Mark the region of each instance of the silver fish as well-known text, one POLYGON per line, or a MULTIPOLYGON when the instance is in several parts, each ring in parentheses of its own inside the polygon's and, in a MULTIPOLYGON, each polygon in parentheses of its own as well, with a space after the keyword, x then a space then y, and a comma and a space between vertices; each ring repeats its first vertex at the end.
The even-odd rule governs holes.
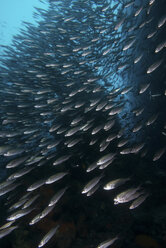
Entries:
POLYGON ((124 140, 126 139, 119 141, 117 145, 117 147, 121 147, 128 143, 128 140, 124 140))
POLYGON ((136 59, 135 57, 134 64, 138 63, 141 59, 142 59, 143 55, 142 53, 141 55, 139 55, 136 59))
POLYGON ((100 125, 96 127, 92 130, 91 134, 94 135, 97 133, 103 128, 103 124, 101 125, 100 125))
POLYGON ((103 188, 103 189, 108 190, 114 189, 122 185, 131 179, 129 178, 119 178, 114 180, 113 180, 107 183, 103 188))
POLYGON ((53 165, 57 165, 62 163, 68 160, 71 156, 72 155, 64 155, 62 156, 56 160, 54 161, 53 165))
POLYGON ((77 132, 79 131, 80 127, 76 126, 78 127, 75 127, 69 130, 65 133, 65 137, 67 137, 71 136, 77 132))
POLYGON ((157 161, 158 160, 162 157, 166 150, 166 147, 162 147, 164 148, 161 148, 155 152, 154 156, 153 157, 153 161, 157 161))
POLYGON ((166 41, 163 41, 156 47, 155 52, 156 53, 160 52, 162 49, 166 47, 166 41))
POLYGON ((86 195, 88 196, 88 197, 92 195, 97 191, 100 186, 100 184, 97 184, 97 185, 92 188, 92 189, 88 191, 86 195))
POLYGON ((67 189, 69 187, 66 187, 62 189, 57 192, 51 199, 48 205, 50 207, 56 204, 60 199, 63 195, 67 189))
POLYGON ((139 15, 141 12, 143 8, 143 6, 141 6, 135 13, 134 15, 135 17, 139 15))
POLYGON ((28 156, 23 156, 25 157, 18 158, 11 161, 6 165, 6 168, 14 168, 18 166, 24 162, 28 159, 28 156))
POLYGON ((17 211, 8 217, 7 218, 8 221, 14 221, 28 214, 34 210, 34 208, 25 208, 27 209, 22 209, 17 211))
POLYGON ((119 21, 115 26, 114 30, 118 30, 124 22, 125 20, 125 18, 123 18, 120 20, 119 21))
POLYGON ((145 194, 140 196, 135 200, 133 201, 129 208, 130 209, 134 209, 141 205, 146 199, 149 195, 150 194, 145 194))
POLYGON ((118 237, 114 237, 116 238, 112 238, 105 241, 101 243, 96 247, 98 248, 106 248, 113 244, 117 239, 118 241, 118 237))
POLYGON ((7 228, 11 226, 15 221, 12 221, 8 222, 0 227, 0 230, 2 230, 7 228))
POLYGON ((123 47, 123 51, 125 51, 129 49, 130 47, 131 49, 131 47, 135 42, 136 40, 135 39, 130 41, 123 47))
POLYGON ((107 122, 104 126, 104 130, 107 131, 111 129, 114 125, 115 124, 115 120, 111 120, 107 122))
POLYGON ((9 209, 9 210, 13 210, 18 208, 24 204, 27 200, 26 197, 25 199, 21 199, 17 202, 12 205, 9 209))
POLYGON ((116 153, 110 153, 105 155, 97 161, 97 165, 101 165, 109 161, 110 159, 111 161, 114 156, 115 158, 116 153))
POLYGON ((90 172, 99 166, 96 161, 94 162, 88 166, 88 169, 87 167, 86 172, 90 172))
POLYGON ((157 32, 157 30, 154 31, 147 36, 147 39, 149 39, 153 37, 157 32))
POLYGON ((147 90, 150 85, 150 83, 145 83, 140 86, 139 94, 142 94, 143 93, 147 90))
POLYGON ((37 189, 45 184, 45 179, 40 179, 42 180, 38 180, 38 181, 34 183, 26 189, 28 190, 26 191, 33 191, 37 189))
POLYGON ((34 196, 27 200, 26 198, 26 201, 22 208, 23 209, 30 207, 36 200, 40 195, 38 194, 34 196))
POLYGON ((166 20, 166 15, 162 16, 158 22, 158 28, 160 28, 165 24, 166 20))
POLYGON ((112 158, 112 159, 100 165, 99 167, 100 171, 101 169, 105 169, 107 167, 111 164, 112 164, 115 159, 115 157, 112 158))
POLYGON ((40 214, 40 219, 42 219, 46 216, 52 211, 55 206, 56 205, 51 205, 53 206, 47 206, 40 214))
POLYGON ((7 193, 12 191, 19 186, 20 186, 20 183, 14 183, 13 185, 13 181, 12 179, 12 184, 8 185, 7 186, 0 189, 0 196, 1 196, 7 193))
POLYGON ((42 247, 47 243, 48 243, 49 240, 54 236, 57 231, 59 227, 59 225, 57 225, 57 226, 53 228, 45 235, 41 241, 38 246, 38 248, 42 247))
POLYGON ((12 227, 8 227, 2 230, 0 230, 0 239, 9 234, 14 230, 18 228, 18 226, 10 226, 12 227))
POLYGON ((158 113, 156 114, 154 114, 147 120, 146 125, 148 126, 153 124, 157 119, 159 115, 158 113))
POLYGON ((8 156, 6 157, 11 156, 12 156, 20 154, 24 152, 24 150, 20 148, 14 148, 4 153, 4 156, 8 156))
POLYGON ((59 172, 61 173, 57 173, 49 177, 45 182, 47 184, 51 184, 61 179, 66 175, 69 173, 67 172, 59 172))
POLYGON ((156 70, 162 63, 164 61, 161 59, 162 60, 158 60, 158 61, 154 63, 150 66, 149 67, 147 70, 147 74, 149 74, 156 70))
POLYGON ((36 215, 29 223, 29 225, 33 225, 40 221, 41 220, 40 216, 42 215, 40 213, 36 215))
POLYGON ((88 192, 93 188, 96 186, 103 176, 103 174, 101 175, 96 177, 89 181, 84 187, 82 191, 82 194, 84 194, 88 192))
POLYGON ((135 188, 132 188, 128 189, 121 193, 117 195, 114 199, 114 203, 115 205, 120 203, 124 203, 132 200, 138 197, 141 193, 140 192, 136 192, 140 189, 140 186, 139 186, 135 188))

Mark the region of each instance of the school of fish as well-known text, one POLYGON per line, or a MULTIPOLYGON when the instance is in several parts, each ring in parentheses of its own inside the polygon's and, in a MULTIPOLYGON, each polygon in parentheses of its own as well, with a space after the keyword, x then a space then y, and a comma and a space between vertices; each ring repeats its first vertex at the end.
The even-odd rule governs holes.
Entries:
MULTIPOLYGON (((147 174, 146 180, 136 180, 139 164, 134 164, 135 159, 149 163, 152 167, 164 160, 166 148, 166 118, 164 110, 166 94, 166 39, 163 38, 166 26, 166 14, 154 15, 157 10, 161 12, 164 5, 164 0, 147 0, 143 1, 123 0, 118 1, 110 0, 82 0, 48 1, 40 0, 45 4, 43 9, 37 8, 34 14, 38 24, 37 26, 27 22, 23 22, 24 26, 18 35, 14 35, 12 46, 3 46, 4 53, 0 60, 0 98, 1 102, 0 115, 1 128, 0 133, 0 158, 6 174, 0 183, 0 196, 5 201, 4 208, 6 212, 0 223, 0 239, 20 228, 23 216, 34 216, 27 221, 27 225, 32 226, 39 222, 51 212, 55 211, 58 204, 71 192, 77 196, 82 197, 82 203, 87 202, 86 198, 102 192, 111 199, 110 204, 117 208, 122 205, 128 206, 128 211, 133 211, 154 195, 146 184, 149 179, 147 174), (54 189, 54 193, 41 207, 42 197, 42 190, 54 189), (76 179, 78 183, 71 183, 76 179)), ((41 239, 37 241, 39 247, 45 246, 59 232, 60 224, 41 235, 41 239)), ((105 248, 122 239, 114 230, 109 230, 112 236, 91 247, 105 248)), ((66 199, 63 204, 69 204, 66 199)))

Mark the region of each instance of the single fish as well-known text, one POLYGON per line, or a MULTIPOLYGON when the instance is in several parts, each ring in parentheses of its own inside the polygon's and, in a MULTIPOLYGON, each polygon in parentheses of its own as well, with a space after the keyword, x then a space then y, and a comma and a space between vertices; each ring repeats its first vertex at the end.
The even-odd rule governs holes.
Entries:
POLYGON ((156 161, 160 159, 164 154, 166 150, 166 147, 162 147, 164 148, 161 148, 155 152, 154 156, 153 157, 153 161, 156 161))
POLYGON ((106 248, 113 244, 117 239, 118 241, 118 237, 114 237, 116 238, 112 238, 105 241, 101 243, 96 247, 98 248, 106 248))
POLYGON ((151 83, 145 83, 140 86, 139 94, 142 94, 143 93, 149 88, 150 84, 151 83))
POLYGON ((45 182, 45 184, 51 184, 61 179, 66 175, 69 173, 67 172, 59 172, 61 173, 57 173, 49 177, 45 182))
POLYGON ((62 189, 57 192, 51 199, 48 205, 50 207, 56 204, 60 199, 63 195, 67 189, 69 187, 66 187, 62 189))
POLYGON ((107 190, 111 190, 116 188, 122 185, 131 179, 129 178, 118 178, 120 179, 116 179, 107 183, 103 188, 103 189, 107 190))
POLYGON ((127 190, 126 190, 123 192, 117 195, 114 199, 114 203, 115 205, 121 203, 125 203, 130 201, 140 196, 141 194, 141 193, 136 191, 140 190, 140 186, 139 186, 135 188, 131 188, 127 190))
POLYGON ((57 226, 53 228, 45 235, 41 241, 38 246, 38 248, 42 247, 47 243, 48 243, 49 240, 54 236, 57 231, 59 227, 59 225, 57 225, 57 226))
POLYGON ((161 59, 162 60, 158 60, 158 61, 154 63, 150 66, 149 67, 147 70, 147 74, 149 74, 156 70, 162 63, 164 61, 161 59))
POLYGON ((84 187, 82 191, 82 194, 84 194, 88 192, 97 185, 103 176, 103 174, 101 175, 96 177, 89 181, 84 187))
POLYGON ((14 221, 28 214, 34 210, 34 208, 25 208, 27 209, 22 209, 17 211, 8 217, 7 218, 8 221, 14 221))
POLYGON ((62 156, 56 160, 54 161, 53 165, 58 165, 68 160, 71 156, 72 155, 64 155, 62 156))
POLYGON ((141 205, 146 199, 149 195, 150 194, 145 194, 140 196, 135 200, 133 201, 129 208, 130 209, 134 209, 141 205))
POLYGON ((12 227, 8 227, 2 230, 0 230, 0 239, 6 236, 12 232, 14 230, 18 228, 18 226, 10 226, 12 227))
POLYGON ((45 179, 40 179, 42 180, 38 180, 38 181, 34 183, 26 189, 28 190, 26 191, 33 191, 37 189, 45 184, 45 179))
POLYGON ((114 156, 115 158, 116 153, 110 153, 105 155, 97 161, 97 165, 101 165, 109 161, 110 159, 111 161, 114 156))

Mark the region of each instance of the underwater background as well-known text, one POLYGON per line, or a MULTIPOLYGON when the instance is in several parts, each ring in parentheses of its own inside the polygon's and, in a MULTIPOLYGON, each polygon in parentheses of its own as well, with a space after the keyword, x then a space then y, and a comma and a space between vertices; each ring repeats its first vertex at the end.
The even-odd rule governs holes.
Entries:
POLYGON ((1 30, 0 45, 0 177, 0 248, 31 248, 35 247, 66 248, 103 248, 110 247, 125 248, 162 248, 166 247, 166 89, 166 0, 137 0, 133 1, 121 0, 63 0, 59 1, 49 0, 24 1, 6 1, 1 5, 0 16, 1 30))

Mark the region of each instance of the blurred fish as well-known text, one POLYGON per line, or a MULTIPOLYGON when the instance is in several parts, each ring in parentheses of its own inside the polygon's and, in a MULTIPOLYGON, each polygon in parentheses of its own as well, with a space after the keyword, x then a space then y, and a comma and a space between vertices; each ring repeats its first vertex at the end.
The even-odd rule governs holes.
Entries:
POLYGON ((55 173, 57 174, 53 175, 46 180, 45 183, 47 184, 51 184, 59 180, 64 177, 64 176, 68 174, 68 172, 61 172, 59 173, 55 173))
POLYGON ((166 147, 162 147, 164 148, 161 148, 155 152, 154 156, 153 157, 153 161, 156 161, 162 157, 166 150, 166 147))
POLYGON ((54 236, 57 231, 59 227, 59 225, 55 227, 50 230, 43 238, 39 244, 38 247, 42 247, 47 243, 48 243, 49 240, 54 236))
POLYGON ((36 199, 41 195, 38 194, 34 196, 27 200, 28 199, 25 199, 25 203, 22 208, 22 209, 27 208, 33 204, 34 201, 35 203, 36 199))
POLYGON ((8 227, 2 230, 0 230, 0 238, 2 238, 7 235, 9 234, 14 230, 18 228, 18 226, 10 226, 12 227, 8 227))
POLYGON ((123 192, 117 195, 114 199, 114 204, 124 203, 132 200, 138 197, 141 193, 137 191, 140 189, 140 186, 139 186, 135 188, 131 188, 127 190, 126 190, 123 192))
POLYGON ((66 187, 62 189, 57 192, 51 199, 48 205, 50 207, 56 204, 60 199, 63 195, 67 189, 69 187, 66 187))
POLYGON ((118 237, 117 237, 110 239, 103 242, 98 245, 97 248, 106 248, 113 244, 117 239, 118 241, 118 237))
POLYGON ((82 191, 82 194, 84 194, 88 192, 98 184, 101 179, 104 175, 102 174, 99 176, 94 178, 87 183, 84 187, 82 191))
POLYGON ((130 209, 135 209, 136 208, 144 202, 148 196, 148 194, 145 194, 140 196, 135 200, 133 201, 129 208, 130 209))
POLYGON ((101 165, 107 162, 113 158, 113 156, 114 158, 116 154, 114 153, 111 153, 107 154, 101 158, 97 161, 97 165, 101 165))
POLYGON ((0 227, 0 231, 1 230, 5 229, 11 226, 14 222, 15 221, 10 221, 12 222, 7 222, 7 223, 0 227))
POLYGON ((139 94, 142 94, 143 93, 147 90, 150 85, 150 83, 145 83, 140 86, 139 94))
POLYGON ((14 221, 28 214, 33 211, 34 208, 27 208, 25 209, 19 210, 14 213, 8 217, 7 218, 8 221, 14 221))
POLYGON ((44 185, 46 180, 44 179, 40 179, 42 180, 38 180, 38 181, 34 183, 26 189, 28 190, 26 191, 33 191, 37 189, 43 185, 44 185))
POLYGON ((147 74, 149 74, 156 70, 161 64, 162 62, 162 60, 160 60, 154 63, 150 66, 149 67, 147 70, 147 74))
POLYGON ((160 28, 165 24, 166 20, 166 15, 162 16, 158 22, 158 28, 160 28))
POLYGON ((121 185, 122 185, 126 182, 130 180, 130 178, 118 178, 120 179, 116 179, 112 181, 111 181, 104 186, 105 191, 106 190, 110 190, 120 186, 121 185))

